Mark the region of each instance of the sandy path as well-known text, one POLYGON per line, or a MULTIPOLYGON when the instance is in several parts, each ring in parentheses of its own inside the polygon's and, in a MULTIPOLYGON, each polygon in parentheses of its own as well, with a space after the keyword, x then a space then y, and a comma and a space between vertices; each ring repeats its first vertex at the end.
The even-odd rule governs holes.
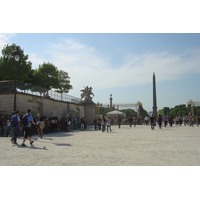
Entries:
MULTIPOLYGON (((33 136, 34 141, 34 146, 30 146, 28 140, 26 143, 29 147, 23 147, 11 144, 10 138, 2 137, 0 139, 0 165, 3 166, 200 166, 200 127, 188 127, 183 126, 162 128, 160 131, 157 126, 153 132, 149 126, 143 126, 131 127, 123 125, 120 129, 116 126, 112 127, 112 132, 110 133, 98 131, 94 131, 94 127, 89 127, 89 130, 85 131, 76 131, 67 133, 63 132, 55 133, 44 135, 44 139, 39 139, 35 136, 33 136)), ((17 143, 21 144, 23 138, 19 138, 17 143)))

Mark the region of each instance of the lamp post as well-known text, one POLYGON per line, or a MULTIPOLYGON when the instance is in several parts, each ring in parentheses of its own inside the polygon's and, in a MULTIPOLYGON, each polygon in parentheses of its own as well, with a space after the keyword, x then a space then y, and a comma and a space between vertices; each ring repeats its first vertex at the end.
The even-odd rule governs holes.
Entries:
MULTIPOLYGON (((16 62, 18 62, 20 58, 21 55, 20 50, 20 49, 17 45, 15 52, 14 50, 13 56, 16 62)), ((16 70, 17 68, 15 64, 15 75, 14 90, 14 108, 13 110, 15 113, 16 109, 16 73, 17 71, 16 70)))

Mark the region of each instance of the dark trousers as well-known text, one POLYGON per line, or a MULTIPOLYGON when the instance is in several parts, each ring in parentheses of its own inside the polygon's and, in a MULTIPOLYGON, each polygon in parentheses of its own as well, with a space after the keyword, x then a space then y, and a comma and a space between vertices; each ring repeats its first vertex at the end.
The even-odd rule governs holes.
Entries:
POLYGON ((3 137, 4 133, 4 126, 2 124, 1 129, 1 137, 3 137))
POLYGON ((8 137, 10 134, 10 126, 7 127, 6 137, 8 137))
POLYGON ((107 127, 107 133, 109 128, 111 133, 111 126, 109 124, 107 127))
POLYGON ((101 124, 98 124, 98 127, 100 131, 101 129, 101 124))
POLYGON ((152 123, 151 124, 151 129, 154 130, 154 125, 156 124, 152 123))
POLYGON ((12 132, 13 130, 13 134, 14 136, 12 138, 13 142, 16 143, 18 135, 19 135, 19 129, 17 128, 12 127, 11 130, 12 132))

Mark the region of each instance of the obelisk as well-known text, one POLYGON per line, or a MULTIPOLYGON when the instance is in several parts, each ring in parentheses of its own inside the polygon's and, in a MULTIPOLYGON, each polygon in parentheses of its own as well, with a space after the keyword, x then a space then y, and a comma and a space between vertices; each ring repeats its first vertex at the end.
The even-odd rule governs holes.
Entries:
POLYGON ((153 114, 156 118, 157 116, 157 107, 156 92, 156 86, 155 73, 153 73, 153 114))

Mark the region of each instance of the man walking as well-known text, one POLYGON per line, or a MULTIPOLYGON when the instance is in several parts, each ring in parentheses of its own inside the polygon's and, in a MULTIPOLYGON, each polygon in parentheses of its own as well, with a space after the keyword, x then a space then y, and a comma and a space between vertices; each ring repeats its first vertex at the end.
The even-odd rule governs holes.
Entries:
POLYGON ((33 116, 31 114, 31 110, 30 107, 27 111, 27 112, 24 117, 25 118, 27 122, 26 121, 24 125, 23 123, 24 127, 24 135, 23 144, 22 142, 21 146, 26 146, 25 143, 25 141, 28 139, 29 140, 31 145, 32 145, 34 141, 31 141, 31 126, 32 124, 36 125, 34 121, 33 120, 33 116))
POLYGON ((19 134, 19 129, 22 130, 22 129, 20 125, 19 111, 17 111, 16 110, 15 115, 13 115, 11 119, 11 123, 10 128, 11 126, 11 130, 13 133, 13 137, 10 139, 12 144, 17 144, 17 138, 19 134))
POLYGON ((167 126, 168 118, 165 114, 163 117, 164 124, 165 128, 167 126))
POLYGON ((154 130, 155 122, 156 124, 156 119, 152 113, 152 116, 150 118, 151 129, 154 130))
POLYGON ((119 115, 117 120, 118 124, 119 129, 120 128, 122 120, 120 116, 119 115))
POLYGON ((5 136, 4 135, 4 117, 3 115, 0 119, 0 123, 1 133, 1 137, 5 136))

